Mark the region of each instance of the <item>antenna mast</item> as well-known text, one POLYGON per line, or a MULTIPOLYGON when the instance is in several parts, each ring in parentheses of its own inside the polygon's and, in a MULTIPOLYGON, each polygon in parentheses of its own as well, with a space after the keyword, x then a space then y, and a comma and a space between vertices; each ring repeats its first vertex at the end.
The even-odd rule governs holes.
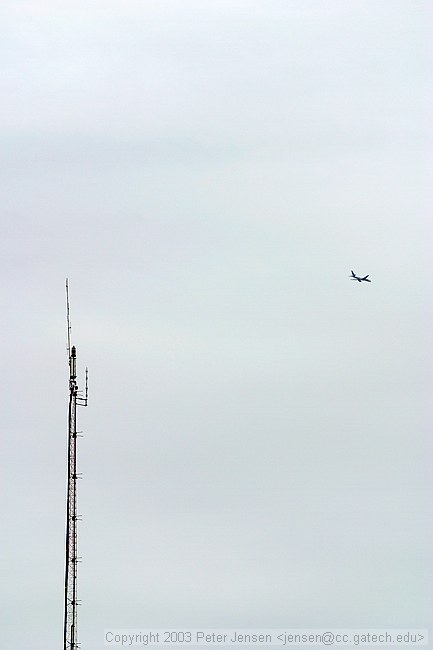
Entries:
POLYGON ((63 650, 77 650, 79 646, 77 639, 77 607, 79 603, 77 596, 77 566, 79 559, 77 552, 77 522, 79 518, 77 511, 77 479, 81 477, 77 472, 77 464, 76 445, 78 434, 76 427, 76 412, 77 406, 87 406, 88 392, 88 371, 86 367, 85 376, 85 395, 80 394, 76 380, 76 347, 71 345, 71 329, 68 279, 66 279, 67 334, 67 346, 69 365, 69 394, 68 417, 68 455, 67 478, 67 497, 65 567, 64 618, 64 635, 63 650))

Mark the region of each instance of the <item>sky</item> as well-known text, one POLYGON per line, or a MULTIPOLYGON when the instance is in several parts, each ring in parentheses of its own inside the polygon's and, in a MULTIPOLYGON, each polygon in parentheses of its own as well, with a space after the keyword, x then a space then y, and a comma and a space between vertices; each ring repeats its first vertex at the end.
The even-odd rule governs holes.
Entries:
POLYGON ((432 622, 432 367, 431 160, 432 144, 432 4, 425 0, 86 0, 4 0, 0 8, 1 102, 0 106, 2 369, 1 507, 2 511, 1 647, 10 650, 56 650, 62 645, 67 436, 68 368, 66 341, 65 278, 69 278, 73 344, 77 347, 78 384, 84 388, 84 368, 89 367, 89 406, 78 411, 79 447, 79 555, 79 639, 84 650, 102 650, 106 628, 429 628, 432 622), (371 284, 349 281, 350 270, 371 276, 371 284))

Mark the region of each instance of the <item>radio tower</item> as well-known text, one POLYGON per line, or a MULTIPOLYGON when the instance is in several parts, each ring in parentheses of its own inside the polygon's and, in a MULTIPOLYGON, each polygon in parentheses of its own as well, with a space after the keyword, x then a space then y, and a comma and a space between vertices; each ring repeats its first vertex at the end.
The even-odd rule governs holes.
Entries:
POLYGON ((79 517, 77 513, 77 480, 79 476, 77 472, 77 451, 76 446, 78 434, 76 426, 76 414, 77 406, 87 406, 88 390, 88 370, 85 371, 85 392, 83 396, 76 382, 76 347, 71 345, 71 323, 70 318, 68 282, 66 278, 67 330, 67 346, 69 365, 69 396, 68 419, 68 450, 67 473, 67 503, 66 526, 64 614, 64 635, 63 650, 77 650, 79 646, 77 639, 77 609, 79 602, 77 598, 77 566, 79 559, 77 552, 77 521, 79 517))

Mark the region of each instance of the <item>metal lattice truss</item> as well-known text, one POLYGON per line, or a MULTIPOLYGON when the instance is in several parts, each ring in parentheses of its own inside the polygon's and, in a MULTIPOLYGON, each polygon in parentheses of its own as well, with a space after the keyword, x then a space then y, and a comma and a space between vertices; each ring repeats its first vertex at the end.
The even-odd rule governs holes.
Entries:
POLYGON ((79 518, 77 511, 77 480, 79 476, 77 472, 77 440, 76 415, 77 405, 87 406, 87 368, 86 372, 86 390, 85 397, 80 397, 76 380, 76 348, 72 347, 69 358, 70 374, 68 424, 68 474, 67 497, 66 536, 65 581, 64 606, 64 650, 78 650, 79 646, 77 639, 77 610, 79 603, 77 596, 77 565, 79 561, 77 545, 77 522, 79 518))

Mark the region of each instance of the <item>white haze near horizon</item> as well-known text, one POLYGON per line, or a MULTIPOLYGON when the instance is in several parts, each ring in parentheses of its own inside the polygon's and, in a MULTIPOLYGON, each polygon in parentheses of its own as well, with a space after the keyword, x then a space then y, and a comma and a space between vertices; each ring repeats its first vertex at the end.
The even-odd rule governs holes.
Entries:
POLYGON ((431 623, 431 560, 431 323, 431 2, 419 0, 311 0, 107 1, 4 1, 0 9, 1 51, 2 357, 2 649, 56 650, 62 642, 66 452, 67 369, 64 280, 69 276, 74 343, 77 347, 80 386, 89 365, 90 407, 79 411, 80 510, 79 639, 86 650, 102 649, 104 628, 188 627, 201 628, 428 627, 431 623), (350 270, 372 276, 371 284, 349 281, 350 270))

